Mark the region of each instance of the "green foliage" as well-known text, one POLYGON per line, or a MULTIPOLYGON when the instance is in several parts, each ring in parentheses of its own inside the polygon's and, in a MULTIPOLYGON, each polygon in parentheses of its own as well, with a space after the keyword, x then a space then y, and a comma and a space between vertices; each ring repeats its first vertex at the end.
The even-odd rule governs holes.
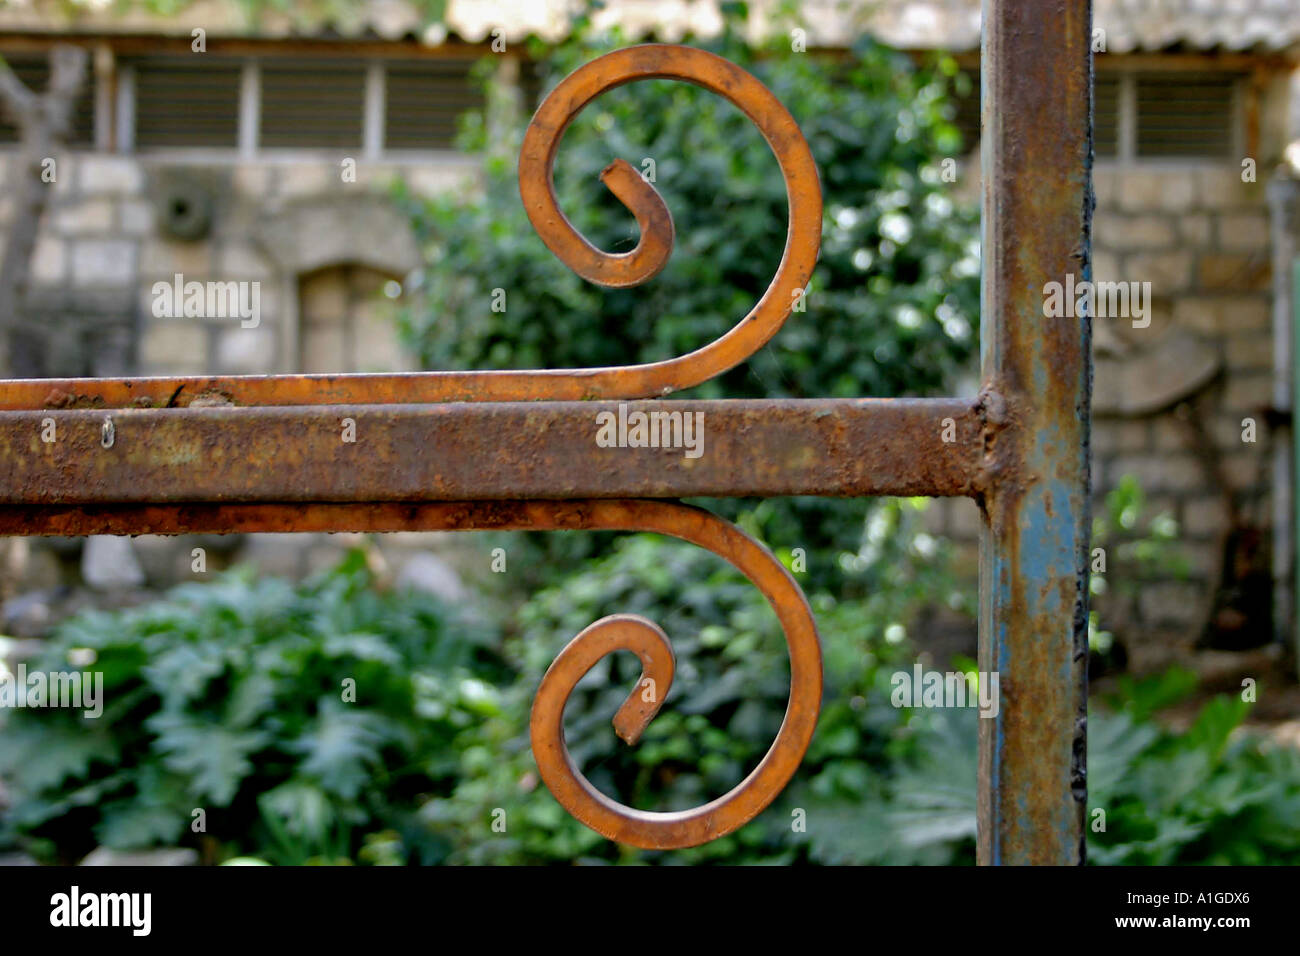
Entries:
POLYGON ((74 858, 98 842, 121 849, 167 844, 198 845, 209 859, 257 851, 277 863, 349 859, 377 831, 400 833, 406 858, 435 862, 443 851, 411 817, 418 797, 450 788, 459 736, 496 711, 495 688, 506 672, 489 647, 485 627, 425 596, 376 592, 359 553, 336 569, 298 587, 245 570, 224 575, 211 585, 184 584, 160 602, 126 612, 82 614, 61 626, 30 670, 67 670, 89 650, 104 678, 105 711, 97 720, 63 709, 7 711, 0 729, 0 765, 14 805, 5 822, 8 838, 45 857, 74 858), (196 807, 205 810, 206 838, 190 831, 196 807), (346 702, 349 680, 355 682, 355 702, 346 702))
POLYGON ((1146 714, 1157 702, 1169 702, 1189 685, 1185 675, 1177 674, 1127 688, 1136 703, 1109 715, 1092 714, 1089 726, 1089 860, 1101 865, 1228 865, 1295 864, 1300 861, 1300 755, 1294 747, 1270 745, 1239 727, 1250 706, 1237 697, 1219 696, 1208 702, 1188 730, 1176 734, 1150 721, 1146 714), (1105 832, 1096 830, 1098 808, 1105 811, 1105 832))
MULTIPOLYGON (((943 548, 915 525, 924 501, 793 500, 707 503, 790 557, 799 546, 809 562, 802 575, 824 641, 826 692, 816 736, 796 777, 768 811, 734 835, 686 852, 648 853, 614 846, 568 817, 538 780, 528 741, 528 711, 542 673, 571 636, 611 611, 641 613, 664 626, 680 665, 669 699, 637 748, 624 747, 608 723, 639 674, 629 654, 605 658, 576 688, 567 711, 568 743, 581 770, 606 794, 644 810, 693 807, 730 790, 756 765, 776 734, 788 695, 788 662, 776 619, 754 587, 710 553, 649 535, 550 534, 511 544, 512 584, 531 596, 498 633, 480 618, 449 610, 427 596, 379 592, 359 556, 301 586, 236 571, 134 611, 84 614, 62 625, 32 668, 65 671, 89 649, 105 678, 106 710, 97 721, 61 709, 0 712, 0 769, 10 799, 0 837, 48 861, 75 861, 97 842, 120 848, 194 844, 209 862, 344 863, 973 863, 977 713, 903 710, 890 705, 890 675, 913 661, 906 634, 926 605, 970 603, 946 572, 943 548), (206 835, 191 831, 194 808, 205 809, 206 835), (356 680, 356 702, 343 702, 343 679, 356 680)), ((679 245, 664 273, 640 290, 602 290, 584 283, 553 258, 533 232, 518 199, 514 164, 524 120, 505 88, 489 87, 489 112, 467 116, 463 143, 483 161, 481 183, 469 194, 428 201, 398 193, 426 247, 428 266, 412 278, 402 331, 427 367, 472 369, 589 367, 654 361, 687 353, 727 331, 752 307, 774 272, 785 237, 785 195, 775 162, 757 132, 736 110, 690 85, 650 82, 610 91, 569 128, 555 173, 561 204, 578 229, 600 248, 621 252, 636 244, 635 223, 595 178, 610 159, 655 160, 656 184, 675 216, 679 245), (493 289, 506 290, 507 311, 492 312, 493 289)), ((691 391, 694 397, 916 395, 946 388, 973 351, 979 270, 974 211, 957 208, 939 180, 939 160, 959 152, 945 93, 956 72, 951 60, 923 66, 864 41, 843 59, 748 48, 731 32, 709 47, 757 74, 790 109, 814 149, 826 196, 823 251, 806 302, 772 343, 740 367, 691 391)), ((1188 676, 1173 672, 1157 682, 1124 682, 1115 712, 1090 715, 1090 806, 1106 809, 1107 830, 1088 834, 1094 863, 1300 862, 1300 756, 1236 731, 1246 707, 1230 699, 1212 701, 1185 735, 1157 725, 1154 714, 1192 688, 1188 676)), ((1154 563, 1168 568, 1176 529, 1164 516, 1143 524, 1141 491, 1128 479, 1109 497, 1094 534, 1118 580, 1137 582, 1154 563)), ((580 28, 543 62, 543 86, 621 42, 580 28)))
MULTIPOLYGON (((541 591, 519 611, 519 632, 498 656, 486 628, 422 595, 378 592, 358 556, 300 587, 235 571, 209 584, 184 586, 154 605, 126 612, 84 614, 63 624, 32 668, 66 670, 92 650, 105 680, 105 710, 97 721, 66 710, 6 710, 0 734, 0 767, 10 799, 0 844, 15 844, 48 861, 73 861, 97 843, 123 849, 195 844, 211 862, 360 863, 973 863, 976 712, 895 709, 890 702, 890 675, 912 665, 906 630, 924 603, 951 589, 941 556, 915 545, 915 501, 889 501, 878 512, 883 529, 865 534, 878 545, 849 563, 866 598, 812 597, 825 653, 826 694, 816 735, 798 774, 770 809, 739 832, 695 850, 655 854, 618 848, 569 818, 539 782, 527 741, 528 710, 541 674, 570 636, 611 610, 639 612, 664 625, 678 653, 679 673, 664 710, 635 749, 619 743, 607 722, 635 683, 637 664, 628 654, 608 657, 575 689, 565 726, 576 761, 598 788, 631 806, 663 810, 698 805, 729 790, 752 769, 775 736, 787 698, 787 658, 774 616, 755 589, 714 555, 648 534, 624 538, 562 585, 541 591), (190 831, 195 807, 206 810, 206 835, 190 831), (339 684, 356 679, 356 703, 344 703, 339 684), (504 810, 505 832, 491 827, 497 810, 504 810)), ((1185 734, 1164 729, 1152 716, 1193 689, 1190 675, 1175 671, 1159 679, 1121 683, 1110 713, 1094 709, 1090 719, 1090 807, 1106 810, 1106 831, 1088 833, 1095 863, 1300 863, 1300 755, 1236 730, 1247 707, 1233 698, 1212 700, 1185 734)))
POLYGON ((1185 577, 1190 571, 1190 565, 1178 545, 1179 530, 1176 520, 1167 511, 1148 518, 1145 494, 1134 476, 1126 474, 1106 496, 1103 511, 1093 519, 1090 588, 1094 606, 1089 615, 1089 646, 1104 658, 1111 654, 1114 635, 1100 626, 1099 618, 1113 614, 1141 624, 1141 608, 1138 598, 1142 585, 1159 577, 1185 577), (1098 567, 1098 548, 1105 567, 1098 567), (1118 582, 1113 592, 1108 583, 1112 580, 1118 582))
MULTIPOLYGON (((397 190, 425 247, 426 266, 408 284, 413 300, 400 317, 405 338, 427 367, 465 369, 597 367, 657 361, 689 353, 728 331, 754 306, 775 272, 786 237, 787 213, 784 185, 772 153, 752 124, 732 105, 692 85, 653 80, 611 90, 588 107, 566 131, 554 173, 559 202, 578 230, 599 248, 615 252, 631 250, 637 240, 636 222, 598 181, 598 173, 617 156, 642 171, 645 158, 655 160, 655 185, 674 215, 678 243, 665 271, 640 289, 605 290, 584 282, 554 258, 534 232, 519 199, 515 160, 526 119, 507 90, 489 83, 487 112, 467 116, 461 145, 483 164, 479 189, 427 201, 397 190), (492 311, 495 289, 505 290, 506 311, 492 311)), ((946 94, 956 68, 950 60, 917 69, 907 57, 865 41, 840 60, 789 51, 789 43, 756 52, 733 32, 704 45, 755 73, 789 109, 806 135, 819 166, 825 198, 822 253, 806 297, 807 312, 795 312, 773 342, 740 366, 686 393, 683 398, 916 396, 943 389, 972 354, 977 324, 979 260, 976 211, 957 206, 939 175, 941 157, 957 155, 960 146, 946 94)), ((729 518, 751 511, 765 540, 831 556, 811 566, 809 582, 835 590, 844 582, 832 557, 857 549, 867 502, 788 499, 755 507, 752 502, 710 501, 705 506, 729 518)), ((618 36, 594 36, 579 24, 573 38, 546 52, 541 85, 548 89, 571 70, 622 44, 618 36)), ((554 566, 594 552, 600 539, 579 537, 562 546, 552 535, 539 544, 554 566)))
MULTIPOLYGON (((429 250, 419 303, 404 314, 405 328, 424 361, 435 368, 585 367, 660 360, 687 353, 728 330, 752 307, 776 270, 786 231, 786 194, 775 160, 753 125, 728 103, 694 86, 654 80, 609 91, 577 118, 567 131, 554 175, 562 206, 577 228, 601 249, 630 250, 638 237, 631 217, 598 182, 599 172, 616 156, 641 169, 644 158, 656 160, 656 186, 673 212, 679 241, 667 269, 643 289, 607 290, 585 283, 553 257, 532 230, 519 200, 514 160, 524 123, 475 117, 463 144, 485 160, 480 192, 408 203, 429 250), (492 289, 506 290, 507 311, 492 312, 492 289)), ((946 80, 941 72, 913 70, 907 57, 864 43, 842 64, 790 52, 762 57, 736 41, 723 40, 718 51, 759 75, 799 121, 819 164, 826 202, 823 249, 803 314, 795 313, 770 350, 694 392, 701 397, 898 395, 934 389, 970 352, 978 306, 978 266, 973 215, 952 202, 939 178, 937 158, 957 150, 956 131, 946 119, 946 80)), ((557 48, 545 61, 547 85, 616 44, 578 39, 557 48)))
POLYGON ((568 704, 567 736, 575 761, 596 787, 630 805, 649 810, 685 809, 728 792, 756 765, 777 733, 788 695, 788 659, 776 618, 754 587, 714 556, 691 546, 642 535, 617 540, 610 552, 529 601, 518 614, 522 632, 508 647, 520 678, 505 696, 501 713, 482 725, 482 738, 462 754, 461 782, 450 796, 429 801, 424 819, 456 846, 450 859, 469 863, 610 862, 925 862, 950 851, 935 844, 973 827, 974 743, 954 766, 948 756, 957 748, 937 725, 914 723, 914 713, 890 705, 891 672, 911 664, 905 632, 920 607, 951 589, 941 559, 914 546, 916 513, 926 501, 884 501, 862 554, 844 556, 864 598, 845 602, 820 593, 812 598, 825 655, 826 694, 817 733, 795 780, 770 809, 737 833, 696 849, 666 854, 617 848, 566 816, 538 780, 528 746, 527 721, 533 692, 556 653, 572 636, 598 618, 614 611, 642 614, 662 625, 674 643, 680 668, 667 702, 635 749, 624 746, 608 722, 635 684, 640 665, 631 654, 607 657, 577 686, 568 704), (488 820, 497 807, 506 810, 507 832, 489 833, 488 820), (794 831, 795 811, 804 810, 807 830, 794 831))

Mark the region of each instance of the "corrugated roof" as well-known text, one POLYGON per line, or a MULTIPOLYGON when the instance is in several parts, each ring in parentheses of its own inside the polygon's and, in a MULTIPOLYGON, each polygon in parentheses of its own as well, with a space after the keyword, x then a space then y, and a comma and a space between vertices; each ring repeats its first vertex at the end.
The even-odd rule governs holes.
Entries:
MULTIPOLYGON (((74 0, 51 4, 40 0, 0 0, 0 30, 31 32, 131 33, 188 36, 194 26, 203 26, 211 37, 315 37, 417 39, 434 45, 452 37, 475 43, 490 39, 496 29, 509 44, 534 36, 554 42, 565 35, 576 0, 448 0, 443 22, 427 25, 419 6, 406 0, 380 0, 352 5, 313 0, 293 4, 288 11, 264 13, 256 23, 249 19, 249 7, 237 0, 194 0, 173 16, 161 17, 135 5, 125 9, 107 0, 74 0)), ((1300 49, 1300 0, 1094 0, 1094 25, 1106 30, 1107 52, 1122 53, 1183 47, 1192 50, 1267 51, 1300 49)), ((811 46, 845 46, 864 31, 895 47, 971 51, 979 46, 980 0, 804 0, 799 19, 811 46)), ((686 36, 709 37, 721 28, 720 0, 610 0, 594 18, 599 25, 620 25, 631 39, 678 40, 686 36)), ((775 7, 775 0, 752 0, 751 33, 756 37, 773 28, 766 14, 775 7)))

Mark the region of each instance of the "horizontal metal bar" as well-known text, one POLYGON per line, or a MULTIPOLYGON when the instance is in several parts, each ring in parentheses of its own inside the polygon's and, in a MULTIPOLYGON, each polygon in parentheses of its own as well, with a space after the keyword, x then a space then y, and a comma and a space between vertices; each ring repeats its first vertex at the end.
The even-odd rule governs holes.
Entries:
POLYGON ((0 505, 34 505, 481 500, 699 496, 872 495, 976 496, 982 491, 982 405, 971 399, 847 399, 608 402, 467 403, 425 405, 83 410, 0 412, 0 505), (639 423, 671 447, 636 447, 639 423))

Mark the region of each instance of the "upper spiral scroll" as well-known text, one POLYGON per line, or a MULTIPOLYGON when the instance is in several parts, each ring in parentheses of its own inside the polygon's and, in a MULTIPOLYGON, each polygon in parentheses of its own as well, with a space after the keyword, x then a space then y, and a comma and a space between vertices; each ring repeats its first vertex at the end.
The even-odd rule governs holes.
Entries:
POLYGON ((684 46, 651 44, 623 49, 598 58, 565 78, 542 103, 525 133, 519 164, 520 194, 531 223, 551 251, 582 277, 604 286, 627 287, 643 283, 662 270, 671 254, 674 234, 671 213, 657 192, 626 162, 618 158, 603 171, 601 180, 634 215, 641 231, 640 243, 631 253, 613 254, 596 249, 573 227, 558 206, 552 179, 554 161, 565 127, 581 109, 605 91, 636 80, 662 78, 690 82, 730 100, 755 124, 774 152, 786 185, 789 221, 783 255, 770 284, 751 311, 723 336, 684 356, 633 366, 572 369, 474 370, 278 376, 250 375, 13 381, 0 383, 0 410, 59 407, 71 401, 105 408, 182 407, 205 396, 218 395, 234 405, 288 405, 603 400, 655 398, 702 383, 742 362, 764 345, 782 326, 812 275, 820 245, 822 201, 818 172, 810 150, 793 117, 767 88, 746 71, 711 53, 684 46))
POLYGON ((776 156, 786 187, 790 220, 782 259, 769 286, 749 314, 726 334, 690 354, 665 361, 613 370, 592 370, 592 376, 618 375, 621 397, 650 397, 693 386, 731 368, 753 354, 780 329, 812 275, 820 245, 822 199, 817 168, 811 152, 793 117, 766 87, 742 68, 706 51, 678 45, 649 44, 616 51, 588 63, 565 78, 542 103, 525 133, 519 161, 520 192, 529 220, 550 250, 577 274, 594 283, 610 287, 636 286, 658 274, 666 264, 675 238, 671 214, 657 191, 623 160, 615 160, 601 175, 602 181, 635 217, 642 237, 630 253, 614 254, 595 249, 574 227, 559 208, 553 185, 553 166, 564 129, 585 106, 607 90, 640 79, 684 80, 722 96, 740 109, 757 127, 776 156))

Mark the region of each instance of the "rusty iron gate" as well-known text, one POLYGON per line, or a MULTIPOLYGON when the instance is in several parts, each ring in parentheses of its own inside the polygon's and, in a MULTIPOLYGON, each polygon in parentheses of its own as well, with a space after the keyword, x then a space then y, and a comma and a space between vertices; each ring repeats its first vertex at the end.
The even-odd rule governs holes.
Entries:
POLYGON ((666 635, 645 618, 615 614, 588 627, 561 652, 539 686, 530 723, 535 756, 545 783, 570 813, 608 838, 641 847, 684 848, 732 832, 764 809, 791 778, 813 735, 822 692, 821 652, 811 611, 794 579, 768 551, 730 523, 673 499, 690 496, 967 496, 982 507, 979 667, 1001 677, 998 716, 980 721, 978 855, 981 864, 1078 863, 1083 853, 1088 494, 1089 318, 1044 318, 1043 286, 1071 272, 1089 277, 1091 13, 1087 0, 987 0, 984 5, 982 387, 977 399, 668 401, 664 397, 737 365, 777 333, 812 274, 820 242, 822 207, 817 169, 796 121, 760 82, 725 60, 688 46, 644 45, 613 52, 575 71, 546 98, 526 131, 519 167, 520 189, 530 220, 550 249, 580 276, 605 286, 637 286, 662 270, 673 245, 672 217, 656 191, 620 159, 600 178, 636 217, 642 236, 633 252, 614 256, 593 248, 558 209, 550 174, 562 133, 575 114, 607 89, 639 79, 664 78, 695 83, 733 102, 757 125, 777 157, 789 197, 789 231, 779 269, 754 309, 726 334, 689 355, 648 365, 580 370, 438 372, 407 374, 0 381, 0 535, 56 535, 284 531, 624 529, 674 535, 725 557, 759 588, 777 613, 789 646, 792 684, 786 717, 766 757, 734 790, 709 804, 679 813, 649 813, 625 807, 595 790, 568 757, 561 716, 573 684, 598 660, 615 649, 635 652, 661 691, 650 704, 635 690, 613 720, 620 737, 634 743, 667 694, 675 661, 666 635), (593 421, 624 401, 632 412, 705 413, 712 451, 698 460, 653 447, 632 455, 595 444, 593 421), (340 442, 342 420, 354 422, 356 442, 340 442), (52 420, 57 441, 40 440, 52 420))

